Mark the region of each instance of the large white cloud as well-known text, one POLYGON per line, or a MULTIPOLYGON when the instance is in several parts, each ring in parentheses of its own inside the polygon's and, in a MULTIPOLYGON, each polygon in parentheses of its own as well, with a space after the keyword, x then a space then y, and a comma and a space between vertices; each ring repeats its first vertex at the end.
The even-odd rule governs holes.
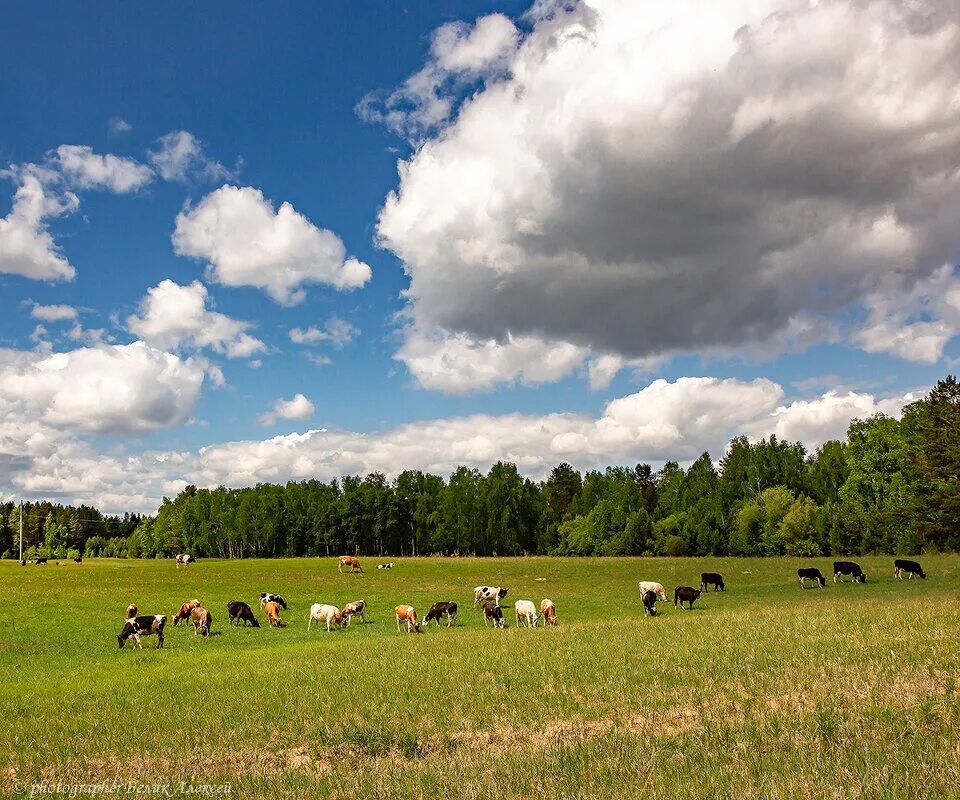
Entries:
POLYGON ((228 286, 254 286, 262 289, 280 304, 291 305, 302 302, 306 295, 303 285, 310 283, 328 284, 340 290, 350 290, 364 285, 371 277, 370 267, 352 257, 348 258, 342 241, 331 231, 318 228, 286 201, 276 210, 257 188, 225 185, 203 198, 197 206, 185 209, 177 216, 173 242, 177 254, 208 261, 208 278, 228 286))
POLYGON ((78 198, 71 191, 59 195, 49 191, 45 184, 48 177, 42 170, 29 170, 16 173, 20 183, 14 196, 11 210, 6 217, 0 219, 0 273, 11 273, 33 279, 50 281, 71 280, 76 276, 76 270, 62 254, 47 228, 47 219, 74 212, 79 204, 78 198))
MULTIPOLYGON (((908 288, 960 253, 960 60, 960 5, 942 0, 909 5, 891 0, 801 2, 793 0, 721 0, 711 3, 590 0, 576 4, 543 0, 530 13, 532 28, 463 104, 441 128, 400 165, 400 186, 386 201, 377 225, 381 243, 401 258, 409 275, 409 334, 418 344, 398 353, 418 379, 431 385, 422 342, 433 340, 439 354, 467 336, 481 355, 491 339, 501 344, 526 337, 628 359, 671 353, 763 346, 803 319, 829 319, 880 290, 893 273, 908 288)), ((424 70, 438 102, 454 102, 434 77, 455 72, 434 49, 424 70)), ((430 103, 418 103, 407 86, 408 127, 423 129, 430 103)), ((393 104, 388 122, 403 129, 403 104, 393 104)), ((513 364, 500 379, 515 379, 513 364)))
POLYGON ((173 349, 185 346, 196 348, 210 347, 216 352, 231 358, 244 358, 267 349, 264 343, 246 332, 252 324, 208 309, 208 291, 198 280, 184 286, 166 278, 156 286, 147 290, 147 296, 140 302, 139 315, 128 316, 127 325, 129 330, 145 342, 159 349, 173 349))
POLYGON ((129 158, 116 156, 112 154, 98 155, 89 146, 71 145, 62 145, 56 149, 60 171, 67 182, 81 189, 103 189, 116 193, 125 193, 137 190, 151 181, 153 177, 153 171, 148 167, 129 158))

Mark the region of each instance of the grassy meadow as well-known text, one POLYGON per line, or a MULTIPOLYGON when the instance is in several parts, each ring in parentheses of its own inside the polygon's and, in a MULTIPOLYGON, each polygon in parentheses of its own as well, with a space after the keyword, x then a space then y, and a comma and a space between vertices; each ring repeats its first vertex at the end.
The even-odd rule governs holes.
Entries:
MULTIPOLYGON (((366 575, 337 574, 336 559, 202 561, 180 570, 171 561, 93 560, 57 568, 0 563, 0 720, 0 775, 7 790, 28 794, 31 782, 231 783, 233 797, 438 798, 722 798, 960 797, 960 602, 960 556, 921 557, 929 580, 895 581, 890 557, 860 557, 869 582, 801 590, 796 580, 797 559, 394 559, 394 570, 377 570, 374 558, 363 559, 366 575), (205 640, 168 623, 165 649, 155 651, 156 637, 143 637, 144 650, 118 649, 116 639, 127 604, 172 617, 180 602, 195 597, 212 611, 214 635, 205 640), (635 583, 641 579, 697 586, 702 569, 722 572, 728 591, 706 594, 689 613, 660 602, 658 618, 644 618, 635 583), (245 599, 264 622, 256 601, 263 590, 281 593, 289 604, 282 629, 228 627, 225 602, 245 599), (398 603, 413 603, 421 617, 436 600, 456 600, 462 608, 458 626, 398 635, 391 611, 398 603), (369 624, 334 633, 305 629, 310 603, 367 600, 369 624), (472 603, 472 586, 483 583, 508 586, 508 630, 486 629, 472 603), (557 603, 559 627, 530 630, 513 625, 513 600, 545 598, 557 603)), ((830 573, 830 558, 803 561, 830 573)))

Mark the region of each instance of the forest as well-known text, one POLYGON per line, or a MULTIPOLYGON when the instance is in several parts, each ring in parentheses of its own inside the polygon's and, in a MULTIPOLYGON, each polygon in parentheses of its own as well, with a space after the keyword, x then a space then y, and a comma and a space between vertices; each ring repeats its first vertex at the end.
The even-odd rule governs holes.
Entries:
MULTIPOLYGON (((685 469, 671 461, 655 472, 647 463, 581 473, 566 463, 557 465, 543 482, 523 477, 513 463, 496 462, 486 474, 462 465, 448 478, 407 469, 391 481, 379 473, 330 481, 309 480, 236 489, 187 487, 174 499, 165 498, 156 516, 105 516, 95 509, 37 502, 23 504, 25 557, 167 557, 184 550, 196 556, 225 558, 363 555, 575 555, 760 556, 938 552, 960 550, 960 383, 948 375, 925 397, 905 407, 900 420, 880 415, 851 423, 845 441, 829 441, 811 454, 801 445, 770 437, 754 443, 737 436, 716 465, 706 452, 685 469)), ((10 501, 0 505, 0 550, 5 558, 16 558, 20 508, 10 501)))

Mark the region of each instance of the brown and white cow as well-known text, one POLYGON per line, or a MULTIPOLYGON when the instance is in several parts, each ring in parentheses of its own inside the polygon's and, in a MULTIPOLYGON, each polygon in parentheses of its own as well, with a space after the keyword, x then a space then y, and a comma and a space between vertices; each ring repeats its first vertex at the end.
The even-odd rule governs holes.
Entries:
POLYGON ((136 617, 138 613, 138 608, 136 604, 131 604, 127 606, 126 615, 125 619, 130 619, 136 617))
POLYGON ((458 612, 458 606, 456 602, 450 601, 441 601, 433 604, 424 618, 424 625, 428 626, 430 621, 435 621, 438 628, 442 619, 446 619, 448 629, 455 622, 458 612))
POLYGON ((359 600, 345 604, 341 611, 341 615, 346 621, 346 625, 349 627, 352 621, 352 616, 360 616, 362 624, 366 624, 365 613, 366 604, 364 600, 359 600))
POLYGON ((401 625, 405 624, 409 634, 411 631, 421 633, 421 625, 417 618, 416 612, 413 606, 405 605, 398 605, 395 609, 395 614, 398 632, 401 632, 401 625))
POLYGON ((278 603, 274 601, 270 601, 264 605, 263 610, 268 622, 268 627, 282 627, 282 620, 280 614, 280 607, 278 603))
POLYGON ((190 618, 194 627, 195 635, 208 636, 210 633, 210 629, 212 622, 212 614, 206 609, 198 606, 191 609, 190 614, 190 618))
POLYGON ((358 559, 352 556, 340 556, 338 562, 338 572, 342 572, 344 567, 350 567, 350 572, 358 572, 363 573, 363 570, 358 559))
POLYGON ((173 618, 173 626, 175 627, 182 621, 186 622, 191 616, 191 611, 201 605, 199 599, 193 599, 184 602, 175 614, 173 618))
POLYGON ((489 623, 496 628, 505 628, 505 621, 501 607, 494 603, 488 603, 482 606, 485 627, 489 623))
POLYGON ((331 623, 338 627, 343 628, 347 624, 339 609, 335 605, 315 603, 311 607, 308 619, 308 631, 311 630, 312 622, 325 623, 327 632, 331 631, 331 623))
POLYGON ((540 612, 545 625, 557 626, 556 607, 552 600, 545 598, 541 601, 540 608, 540 612))

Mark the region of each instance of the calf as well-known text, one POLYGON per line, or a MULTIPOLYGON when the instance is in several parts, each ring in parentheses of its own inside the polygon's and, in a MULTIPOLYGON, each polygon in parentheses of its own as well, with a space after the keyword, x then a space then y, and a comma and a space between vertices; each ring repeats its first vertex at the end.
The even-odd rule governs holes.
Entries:
POLYGON ((331 623, 341 628, 346 627, 346 623, 340 611, 336 606, 325 604, 315 603, 311 607, 308 619, 308 631, 311 629, 313 621, 321 622, 325 623, 327 632, 331 631, 331 623))
POLYGON ((210 633, 210 629, 212 622, 212 614, 206 609, 198 606, 191 609, 190 616, 195 631, 195 635, 208 636, 210 633))
POLYGON ((282 609, 287 610, 287 605, 283 598, 280 595, 266 592, 260 592, 260 607, 262 610, 268 602, 276 602, 282 609))
POLYGON ((659 583, 651 581, 639 581, 638 586, 641 595, 647 591, 654 591, 660 599, 666 602, 668 598, 665 592, 663 585, 659 583))
POLYGON ((342 617, 346 620, 346 625, 349 626, 352 622, 352 617, 356 615, 360 616, 362 624, 366 624, 365 613, 366 604, 364 600, 360 600, 347 603, 340 612, 342 617))
POLYGON ((188 564, 196 562, 196 560, 193 556, 186 553, 182 553, 175 555, 176 567, 184 566, 185 568, 188 564))
POLYGON ((140 642, 140 636, 156 634, 158 638, 157 649, 162 648, 164 640, 164 629, 167 619, 165 615, 152 616, 146 615, 132 617, 124 621, 123 627, 118 637, 119 649, 123 648, 127 639, 133 638, 135 647, 143 648, 140 642))
POLYGON ((523 623, 528 627, 535 627, 538 617, 535 605, 531 600, 518 600, 515 604, 515 616, 518 627, 523 623))
POLYGON ((866 576, 862 571, 861 567, 855 562, 843 561, 835 561, 833 564, 833 579, 836 584, 839 576, 850 575, 854 583, 861 583, 866 582, 866 576))
POLYGON ((138 608, 136 604, 131 604, 127 606, 126 615, 126 620, 137 616, 138 612, 138 608))
POLYGON ((500 600, 504 599, 508 592, 507 588, 487 586, 478 586, 474 588, 475 596, 475 600, 474 605, 475 607, 489 601, 493 601, 494 604, 499 606, 500 600))
POLYGON ((435 621, 439 628, 441 618, 446 619, 448 628, 452 625, 456 618, 458 611, 458 606, 456 602, 450 601, 441 601, 433 604, 424 618, 424 625, 428 626, 430 621, 435 621))
POLYGON ((695 600, 701 598, 701 590, 686 586, 679 586, 675 588, 674 599, 675 607, 679 606, 682 610, 684 601, 688 604, 691 611, 695 600))
POLYGON ((911 560, 896 559, 894 576, 902 580, 902 575, 905 571, 911 580, 916 575, 923 579, 927 578, 919 563, 911 560))
POLYGON ((351 556, 340 556, 338 562, 338 572, 343 572, 343 567, 347 566, 350 567, 350 572, 358 572, 363 573, 363 570, 358 559, 351 556))
POLYGON ((701 591, 707 591, 710 585, 714 585, 714 591, 723 590, 725 591, 725 585, 722 577, 719 573, 707 572, 701 573, 701 591))
POLYGON ((280 605, 272 600, 264 605, 263 610, 266 616, 268 624, 268 627, 282 627, 282 620, 280 616, 280 605))
POLYGON ((546 598, 541 601, 540 608, 540 612, 545 625, 557 626, 556 609, 554 602, 546 598))
POLYGON ((254 627, 260 627, 259 623, 255 617, 249 605, 242 601, 228 601, 227 606, 229 621, 237 624, 238 628, 242 620, 245 627, 249 622, 254 627))
POLYGON ((200 606, 200 601, 196 599, 185 601, 173 617, 173 626, 175 627, 182 621, 190 619, 192 610, 200 606))
POLYGON ((641 598, 644 609, 645 615, 652 616, 656 616, 657 612, 656 610, 657 592, 650 590, 642 592, 641 598))
POLYGON ((815 568, 800 568, 797 573, 801 587, 806 589, 806 581, 811 580, 815 581, 821 589, 825 588, 825 580, 819 569, 815 568))
POLYGON ((392 562, 388 562, 390 563, 378 564, 377 568, 380 569, 391 569, 395 566, 392 562))
POLYGON ((494 627, 505 628, 505 622, 502 610, 499 605, 492 603, 487 603, 482 608, 485 626, 489 623, 494 627))
POLYGON ((405 605, 400 605, 395 608, 395 614, 398 632, 401 632, 401 625, 406 624, 407 633, 413 632, 421 633, 421 627, 420 623, 417 619, 416 612, 413 606, 405 605))

